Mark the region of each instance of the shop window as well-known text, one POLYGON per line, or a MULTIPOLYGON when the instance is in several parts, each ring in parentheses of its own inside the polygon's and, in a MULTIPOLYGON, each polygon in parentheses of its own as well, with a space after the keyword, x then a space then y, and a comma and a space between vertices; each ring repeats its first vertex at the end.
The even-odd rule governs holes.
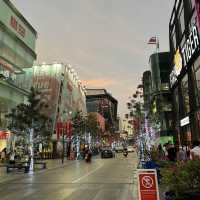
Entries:
POLYGON ((200 106, 200 55, 194 64, 194 70, 196 81, 196 86, 197 90, 196 94, 197 94, 198 103, 200 106))
POLYGON ((184 33, 185 27, 184 13, 184 9, 182 8, 180 12, 179 20, 180 22, 180 28, 182 35, 184 33))
POLYGON ((176 117, 178 121, 179 118, 179 98, 178 93, 178 89, 177 87, 174 91, 174 102, 176 117))
POLYGON ((176 35, 175 33, 176 37, 176 48, 178 43, 179 44, 180 41, 182 36, 181 29, 180 21, 177 19, 176 18, 175 27, 175 31, 176 35))
POLYGON ((185 114, 188 114, 190 111, 189 101, 189 97, 188 82, 188 76, 187 74, 183 77, 182 82, 182 92, 183 100, 184 110, 185 114))
POLYGON ((172 31, 172 35, 173 45, 174 49, 176 49, 176 37, 175 30, 175 26, 174 26, 172 31))

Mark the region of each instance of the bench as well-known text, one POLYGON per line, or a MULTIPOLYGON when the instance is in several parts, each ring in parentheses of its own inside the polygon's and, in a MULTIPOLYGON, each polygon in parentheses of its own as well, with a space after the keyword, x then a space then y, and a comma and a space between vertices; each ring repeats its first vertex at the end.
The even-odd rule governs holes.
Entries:
POLYGON ((37 165, 42 165, 42 169, 46 169, 47 167, 46 166, 46 162, 39 161, 35 161, 34 164, 34 168, 36 164, 37 165))
POLYGON ((8 164, 6 166, 6 170, 8 174, 10 171, 10 169, 24 169, 24 173, 28 173, 29 171, 29 166, 30 168, 29 162, 22 162, 18 163, 8 164))

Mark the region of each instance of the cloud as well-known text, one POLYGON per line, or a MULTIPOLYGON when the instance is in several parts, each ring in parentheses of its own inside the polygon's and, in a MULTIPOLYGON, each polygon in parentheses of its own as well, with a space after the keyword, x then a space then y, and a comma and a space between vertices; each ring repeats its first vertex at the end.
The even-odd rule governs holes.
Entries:
POLYGON ((109 87, 113 85, 116 85, 117 83, 117 81, 110 79, 90 79, 88 80, 84 80, 82 81, 83 85, 84 85, 89 88, 102 88, 109 87))
POLYGON ((163 1, 161 0, 101 0, 64 0, 54 1, 44 0, 40 1, 32 0, 27 1, 23 0, 12 0, 27 19, 36 29, 38 33, 37 47, 36 52, 38 56, 37 63, 40 63, 44 61, 49 63, 55 61, 66 63, 70 63, 77 72, 79 76, 87 87, 96 88, 105 88, 119 101, 119 113, 127 113, 126 104, 128 96, 132 95, 136 89, 137 85, 141 83, 141 78, 143 71, 149 69, 148 61, 150 54, 155 51, 155 47, 147 44, 148 39, 156 34, 159 38, 160 42, 160 51, 166 51, 169 49, 168 32, 168 26, 171 12, 174 0, 163 1))

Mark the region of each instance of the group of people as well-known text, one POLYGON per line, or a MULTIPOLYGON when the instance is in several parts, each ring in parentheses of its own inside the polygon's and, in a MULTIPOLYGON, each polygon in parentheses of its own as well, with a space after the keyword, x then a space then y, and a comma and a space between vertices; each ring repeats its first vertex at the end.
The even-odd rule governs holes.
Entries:
POLYGON ((30 153, 22 154, 21 153, 16 151, 17 150, 8 151, 7 148, 4 148, 0 153, 0 162, 2 163, 6 163, 15 164, 16 161, 19 161, 23 159, 24 161, 28 161, 30 158, 30 153))
POLYGON ((176 161, 183 161, 192 160, 196 160, 200 159, 200 142, 198 141, 194 141, 191 148, 184 146, 178 147, 173 144, 171 143, 173 142, 169 142, 163 145, 163 148, 161 144, 157 147, 158 155, 159 160, 163 160, 176 161))

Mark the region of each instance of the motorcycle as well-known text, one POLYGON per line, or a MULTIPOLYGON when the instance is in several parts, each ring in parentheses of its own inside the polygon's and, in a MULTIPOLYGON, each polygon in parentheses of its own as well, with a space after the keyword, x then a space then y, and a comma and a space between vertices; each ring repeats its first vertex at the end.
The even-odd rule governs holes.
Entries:
POLYGON ((90 153, 86 153, 85 156, 85 160, 87 163, 91 162, 91 154, 90 153))
POLYGON ((127 157, 128 155, 128 151, 124 151, 123 153, 124 157, 127 157))

